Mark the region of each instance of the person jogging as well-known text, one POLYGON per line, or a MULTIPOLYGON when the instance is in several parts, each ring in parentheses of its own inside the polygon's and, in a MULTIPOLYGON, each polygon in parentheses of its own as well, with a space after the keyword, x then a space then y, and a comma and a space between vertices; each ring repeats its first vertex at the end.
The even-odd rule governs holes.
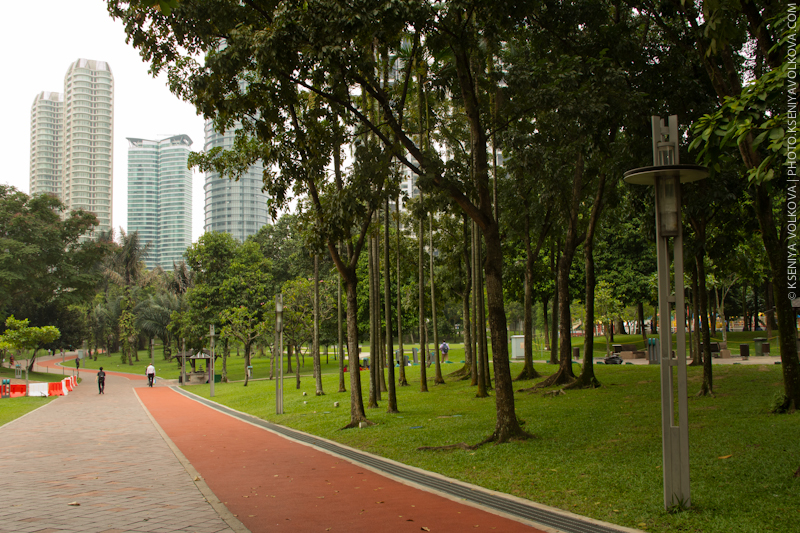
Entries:
POLYGON ((147 366, 146 373, 148 380, 148 386, 151 387, 153 386, 155 379, 155 367, 151 364, 147 366))
POLYGON ((98 385, 99 390, 99 394, 104 394, 105 372, 103 371, 103 367, 100 367, 98 372, 96 376, 96 378, 98 385))

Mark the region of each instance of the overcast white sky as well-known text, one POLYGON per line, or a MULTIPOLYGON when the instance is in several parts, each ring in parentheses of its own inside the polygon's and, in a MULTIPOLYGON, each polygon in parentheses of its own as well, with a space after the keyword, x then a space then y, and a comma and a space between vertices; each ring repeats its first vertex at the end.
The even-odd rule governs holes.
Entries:
MULTIPOLYGON (((126 44, 123 26, 108 15, 105 0, 40 0, 36 2, 4 2, 0 32, 0 49, 4 50, 0 96, 4 109, 0 131, 0 183, 10 184, 24 192, 29 193, 30 111, 35 96, 42 91, 63 92, 64 77, 70 64, 80 58, 108 61, 114 76, 115 90, 113 204, 113 226, 127 228, 127 137, 155 139, 165 135, 186 134, 193 140, 192 150, 201 151, 203 146, 203 119, 197 115, 193 106, 180 100, 169 92, 165 79, 153 79, 148 73, 148 65, 143 62, 134 48, 126 44)), ((192 231, 194 242, 203 232, 203 175, 195 173, 193 183, 193 204, 192 231)))

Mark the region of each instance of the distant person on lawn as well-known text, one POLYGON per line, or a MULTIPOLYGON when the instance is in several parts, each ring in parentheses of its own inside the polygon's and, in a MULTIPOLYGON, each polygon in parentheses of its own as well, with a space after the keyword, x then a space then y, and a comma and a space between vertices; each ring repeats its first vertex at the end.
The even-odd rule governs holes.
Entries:
POLYGON ((443 341, 440 347, 440 351, 442 355, 442 360, 445 361, 447 360, 447 356, 449 351, 449 347, 445 340, 443 341))

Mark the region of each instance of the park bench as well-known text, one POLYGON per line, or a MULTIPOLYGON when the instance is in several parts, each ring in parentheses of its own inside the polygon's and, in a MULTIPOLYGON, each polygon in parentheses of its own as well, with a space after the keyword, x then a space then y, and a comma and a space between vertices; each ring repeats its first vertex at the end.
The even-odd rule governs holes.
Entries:
MULTIPOLYGON (((724 344, 726 345, 728 343, 710 342, 709 344, 712 357, 718 358, 722 356, 721 352, 722 348, 721 345, 724 344)), ((704 353, 704 343, 700 342, 700 347, 701 353, 704 353)), ((727 357, 730 357, 730 353, 726 350, 728 352, 727 357)))
POLYGON ((620 358, 625 359, 642 359, 646 358, 646 352, 637 348, 635 344, 621 344, 619 345, 614 345, 614 351, 618 354, 620 358))

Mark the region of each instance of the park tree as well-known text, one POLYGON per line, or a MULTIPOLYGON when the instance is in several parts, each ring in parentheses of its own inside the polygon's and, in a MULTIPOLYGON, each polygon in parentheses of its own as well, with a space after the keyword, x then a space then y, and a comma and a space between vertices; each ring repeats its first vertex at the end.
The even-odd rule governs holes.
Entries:
POLYGON ((713 179, 721 161, 738 160, 744 178, 748 184, 768 261, 773 285, 783 291, 775 298, 784 386, 784 398, 779 407, 781 411, 796 409, 800 404, 800 361, 797 350, 796 314, 791 301, 798 296, 788 275, 788 210, 776 208, 796 193, 789 181, 797 173, 788 162, 797 160, 797 144, 791 145, 786 125, 791 123, 785 95, 793 83, 790 79, 790 62, 786 60, 793 30, 789 28, 788 13, 776 12, 777 4, 755 1, 729 4, 705 1, 701 12, 695 4, 680 4, 666 14, 654 9, 647 10, 663 32, 671 37, 673 45, 690 53, 705 70, 719 99, 717 108, 694 123, 692 145, 701 160, 710 167, 713 179), (756 60, 750 66, 737 61, 750 41, 754 43, 756 60))
POLYGON ((28 363, 28 372, 33 371, 38 350, 58 339, 60 335, 58 328, 51 326, 33 327, 29 325, 29 319, 18 320, 12 315, 5 320, 5 330, 0 338, 0 344, 3 344, 13 349, 32 351, 28 363))
POLYGON ((250 365, 252 348, 255 342, 263 336, 272 333, 272 329, 268 330, 265 322, 261 321, 259 317, 261 309, 251 310, 244 306, 227 308, 221 313, 220 320, 222 324, 221 337, 239 342, 243 345, 244 351, 245 378, 244 383, 245 388, 248 384, 249 378, 249 369, 250 365))
MULTIPOLYGON (((23 318, 29 318, 34 325, 52 325, 65 329, 71 329, 67 324, 73 321, 71 309, 75 306, 84 305, 91 300, 102 279, 101 265, 114 245, 104 240, 80 240, 98 224, 94 214, 79 210, 66 213, 66 207, 52 195, 29 196, 8 185, 0 185, 0 320, 11 314, 23 318)), ((80 338, 70 336, 70 342, 79 342, 80 338)))
MULTIPOLYGON (((458 3, 378 2, 367 6, 325 1, 302 3, 279 2, 268 8, 247 3, 182 1, 169 13, 143 9, 139 1, 108 0, 111 14, 122 19, 129 39, 157 73, 166 69, 174 92, 195 104, 207 118, 217 118, 218 129, 236 120, 253 124, 248 132, 261 142, 250 142, 250 155, 267 156, 265 163, 281 160, 281 177, 268 177, 265 184, 279 204, 292 184, 301 184, 321 222, 319 229, 348 289, 348 312, 354 304, 354 268, 363 245, 360 238, 350 242, 347 259, 340 258, 335 245, 353 228, 366 235, 367 225, 344 222, 341 216, 333 222, 331 208, 337 205, 339 214, 351 212, 367 192, 396 196, 386 189, 385 172, 370 172, 356 191, 339 187, 336 202, 329 202, 316 178, 329 159, 325 145, 331 134, 317 135, 333 108, 348 122, 369 129, 385 152, 386 163, 392 157, 419 176, 418 185, 423 189, 442 189, 479 225, 486 245, 485 270, 489 323, 492 333, 497 419, 495 430, 489 439, 498 442, 527 437, 516 418, 509 363, 503 298, 501 237, 493 211, 487 157, 488 99, 482 99, 487 72, 486 44, 502 42, 502 33, 521 16, 520 6, 458 3), (462 183, 444 178, 440 155, 415 139, 416 125, 408 121, 408 88, 418 74, 409 68, 426 46, 450 58, 441 66, 452 74, 450 97, 458 99, 470 125, 475 195, 467 195, 462 183), (395 84, 386 83, 381 63, 386 56, 373 50, 398 50, 407 42, 416 43, 395 84), (371 97, 375 112, 370 114, 359 95, 371 97), (291 141, 278 146, 274 141, 291 130, 291 141), (204 65, 192 59, 203 54, 204 65)), ((254 158, 234 157, 214 163, 229 170, 249 164, 254 158)), ((355 329, 348 316, 348 340, 355 356, 355 329)), ((366 418, 351 400, 352 425, 366 418)), ((374 202, 358 220, 368 220, 384 199, 374 202)), ((236 147, 239 154, 248 152, 244 138, 236 147)), ((353 397, 361 392, 350 385, 353 397)))

